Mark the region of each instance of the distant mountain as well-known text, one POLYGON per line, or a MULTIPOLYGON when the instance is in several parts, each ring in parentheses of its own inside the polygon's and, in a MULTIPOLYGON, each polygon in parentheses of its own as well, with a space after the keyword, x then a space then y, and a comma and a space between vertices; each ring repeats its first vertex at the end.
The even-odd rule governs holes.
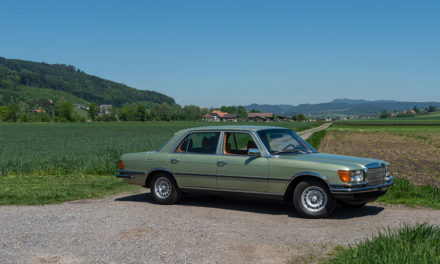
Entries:
POLYGON ((272 112, 279 115, 286 116, 290 116, 296 114, 303 113, 310 116, 341 115, 349 115, 370 114, 379 113, 384 110, 391 111, 395 110, 400 111, 411 109, 415 106, 421 109, 433 105, 440 109, 440 102, 402 102, 390 100, 378 100, 374 101, 362 100, 357 100, 342 98, 344 99, 336 99, 328 103, 310 104, 301 104, 296 106, 290 105, 282 105, 252 104, 245 107, 248 112, 253 109, 262 112, 272 112))
POLYGON ((0 56, 0 105, 3 104, 22 102, 33 104, 37 103, 39 99, 50 99, 55 100, 63 98, 74 103, 86 103, 93 102, 97 104, 110 104, 119 106, 125 103, 141 102, 148 105, 165 102, 172 105, 175 101, 173 98, 157 92, 145 90, 140 90, 118 83, 87 74, 71 65, 41 63, 29 61, 13 59, 6 59, 0 56))

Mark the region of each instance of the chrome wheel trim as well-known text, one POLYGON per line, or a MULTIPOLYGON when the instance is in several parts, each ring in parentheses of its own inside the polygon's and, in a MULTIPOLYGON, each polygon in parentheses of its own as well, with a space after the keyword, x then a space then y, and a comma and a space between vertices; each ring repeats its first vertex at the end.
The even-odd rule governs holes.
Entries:
POLYGON ((326 192, 321 187, 317 186, 308 186, 302 193, 301 197, 301 201, 303 206, 307 211, 314 212, 318 212, 322 210, 326 207, 328 201, 326 192))
POLYGON ((169 179, 165 177, 159 177, 155 182, 154 187, 154 191, 157 197, 161 199, 165 199, 169 197, 171 193, 172 189, 172 185, 169 179))

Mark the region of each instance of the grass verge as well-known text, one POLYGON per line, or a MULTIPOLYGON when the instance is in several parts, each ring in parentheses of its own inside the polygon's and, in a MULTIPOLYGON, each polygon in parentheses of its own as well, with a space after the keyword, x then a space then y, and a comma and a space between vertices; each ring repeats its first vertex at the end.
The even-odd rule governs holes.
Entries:
POLYGON ((429 185, 421 186, 416 186, 410 183, 408 180, 395 178, 395 182, 393 186, 388 190, 387 194, 379 198, 377 201, 382 202, 393 204, 402 204, 413 207, 416 206, 429 207, 435 209, 440 209, 440 188, 433 186, 429 185))
POLYGON ((326 130, 322 130, 317 132, 316 132, 311 135, 306 141, 316 149, 318 149, 321 143, 327 132, 326 130))
POLYGON ((433 263, 440 263, 440 227, 436 227, 426 224, 419 224, 414 226, 404 225, 396 231, 386 230, 381 232, 375 237, 364 241, 341 251, 335 258, 328 261, 329 264, 349 264, 353 263, 374 264, 384 263, 391 264, 414 263, 422 264, 433 263))
POLYGON ((10 175, 0 177, 0 205, 32 205, 39 204, 58 203, 73 200, 92 198, 97 198, 122 192, 138 192, 141 188, 140 186, 128 184, 118 179, 113 175, 94 175, 73 174, 69 175, 10 175))

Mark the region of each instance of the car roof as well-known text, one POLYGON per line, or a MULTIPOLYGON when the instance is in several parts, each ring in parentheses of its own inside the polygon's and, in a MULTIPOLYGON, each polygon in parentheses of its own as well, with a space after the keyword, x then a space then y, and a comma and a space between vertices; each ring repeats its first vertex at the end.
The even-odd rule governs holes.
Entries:
POLYGON ((195 131, 221 131, 232 130, 251 131, 255 131, 271 129, 287 129, 287 128, 271 126, 260 126, 240 125, 228 125, 224 126, 220 125, 218 126, 212 126, 196 127, 184 129, 179 131, 180 132, 195 131))

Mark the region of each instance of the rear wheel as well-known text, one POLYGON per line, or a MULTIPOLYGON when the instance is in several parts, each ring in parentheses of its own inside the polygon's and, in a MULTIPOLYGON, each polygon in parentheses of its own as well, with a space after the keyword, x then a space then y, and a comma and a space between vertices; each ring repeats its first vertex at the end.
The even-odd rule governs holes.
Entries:
POLYGON ((328 217, 332 213, 335 208, 336 203, 329 191, 327 186, 320 181, 311 179, 307 179, 299 183, 296 187, 293 194, 293 202, 296 209, 299 214, 304 217, 309 218, 321 218, 328 217))
POLYGON ((176 202, 180 199, 181 193, 174 179, 168 174, 164 173, 161 173, 154 176, 151 183, 151 191, 153 199, 156 203, 163 204, 172 204, 176 202))

